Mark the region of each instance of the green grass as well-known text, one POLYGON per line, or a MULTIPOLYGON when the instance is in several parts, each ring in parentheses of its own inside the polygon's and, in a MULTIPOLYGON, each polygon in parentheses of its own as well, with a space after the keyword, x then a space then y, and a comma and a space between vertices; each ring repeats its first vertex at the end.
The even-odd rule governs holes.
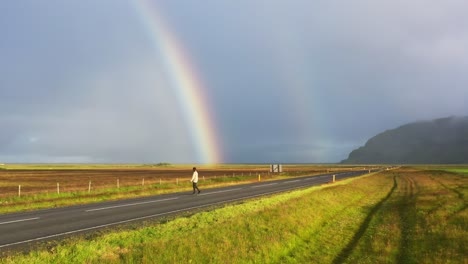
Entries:
POLYGON ((460 175, 438 171, 423 171, 415 169, 400 169, 346 180, 331 184, 230 205, 210 211, 197 213, 156 223, 151 222, 114 232, 102 232, 88 238, 76 237, 54 246, 48 246, 25 255, 20 254, 5 256, 0 263, 464 263, 468 261, 465 251, 468 245, 468 214, 466 208, 467 178, 460 175))
POLYGON ((444 169, 447 171, 458 173, 464 174, 468 174, 468 168, 450 168, 448 169, 444 169))
POLYGON ((426 170, 434 170, 445 171, 463 174, 468 174, 468 165, 462 165, 456 164, 458 165, 428 165, 418 166, 414 166, 414 168, 426 170))
MULTIPOLYGON (((351 204, 368 196, 364 190, 354 191, 346 194, 347 202, 342 204, 336 203, 336 188, 350 181, 346 180, 330 188, 316 187, 305 190, 283 194, 264 199, 259 199, 242 204, 230 205, 220 209, 209 212, 204 212, 188 217, 178 218, 165 224, 151 225, 137 230, 116 232, 104 235, 90 241, 83 239, 74 239, 51 250, 35 251, 26 256, 8 257, 4 259, 2 263, 83 263, 92 262, 117 263, 121 261, 129 263, 155 263, 185 263, 190 262, 190 258, 197 263, 213 262, 224 263, 231 258, 237 262, 257 259, 262 262, 266 258, 271 258, 271 261, 282 259, 281 255, 270 256, 272 246, 277 250, 281 249, 287 255, 286 248, 282 245, 285 239, 289 241, 289 250, 293 250, 295 244, 302 242, 296 237, 305 231, 304 236, 317 236, 312 230, 301 230, 311 224, 318 229, 325 224, 330 229, 334 228, 326 223, 326 219, 340 215, 351 204), (311 212, 310 204, 314 201, 319 201, 317 207, 324 215, 318 216, 311 212), (321 191, 319 196, 312 194, 317 191, 321 191), (291 223, 294 230, 289 230, 291 223), (335 209, 328 207, 335 205, 335 209), (334 200, 333 204, 327 203, 334 200)), ((327 232, 323 229, 322 236, 326 236, 327 232)))
MULTIPOLYGON (((125 199, 155 195, 177 192, 188 191, 192 190, 192 185, 188 179, 180 179, 177 185, 174 179, 162 181, 162 184, 156 184, 141 186, 142 185, 116 188, 118 187, 95 189, 93 187, 90 193, 86 190, 82 191, 68 192, 62 192, 58 194, 53 190, 49 192, 35 193, 37 194, 23 193, 26 186, 34 186, 34 183, 21 185, 23 192, 21 196, 15 195, 0 198, 0 213, 8 213, 31 210, 66 206, 90 203, 94 203, 112 200, 125 199)), ((201 188, 212 188, 237 184, 249 183, 258 181, 258 175, 246 175, 244 176, 223 176, 201 179, 199 184, 201 188)), ((263 175, 260 181, 267 181, 307 175, 321 174, 322 172, 311 173, 297 172, 288 172, 279 174, 263 175)), ((231 166, 241 166, 239 165, 228 165, 231 166)))
POLYGON ((355 248, 349 259, 349 264, 358 260, 362 263, 380 263, 389 261, 403 263, 464 263, 468 261, 465 252, 468 245, 468 217, 466 196, 467 192, 467 177, 445 173, 441 171, 432 171, 428 172, 408 169, 395 173, 397 186, 394 192, 375 215, 375 219, 370 224, 369 229, 362 238, 359 246, 355 248), (362 256, 376 256, 367 260, 363 260, 362 256))
MULTIPOLYGON (((59 194, 55 192, 32 194, 25 194, 20 197, 16 196, 4 197, 0 198, 0 213, 8 213, 46 208, 50 208, 74 205, 90 203, 94 203, 112 200, 126 199, 177 192, 192 191, 192 184, 187 180, 180 180, 177 185, 173 180, 169 183, 166 181, 161 184, 157 184, 147 185, 143 187, 139 186, 106 188, 93 190, 88 194, 88 191, 72 192, 63 192, 59 194)), ((234 177, 224 177, 212 178, 205 180, 201 180, 199 184, 201 188, 212 188, 222 186, 226 186, 234 184, 240 184, 254 181, 258 178, 255 176, 236 176, 234 177)), ((275 179, 279 179, 286 176, 277 175, 268 179, 270 180, 275 179)))

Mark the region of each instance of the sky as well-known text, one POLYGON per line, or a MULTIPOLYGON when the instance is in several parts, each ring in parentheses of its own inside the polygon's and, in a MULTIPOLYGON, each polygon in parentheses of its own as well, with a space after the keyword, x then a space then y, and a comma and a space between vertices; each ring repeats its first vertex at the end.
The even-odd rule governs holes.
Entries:
POLYGON ((197 0, 133 1, 116 0, 44 1, 25 0, 0 2, 0 163, 248 163, 332 163, 346 159, 349 153, 377 134, 410 122, 453 116, 468 116, 468 15, 468 2, 461 0, 434 1, 420 0, 352 0, 348 1, 326 0, 239 0, 235 1, 197 0))

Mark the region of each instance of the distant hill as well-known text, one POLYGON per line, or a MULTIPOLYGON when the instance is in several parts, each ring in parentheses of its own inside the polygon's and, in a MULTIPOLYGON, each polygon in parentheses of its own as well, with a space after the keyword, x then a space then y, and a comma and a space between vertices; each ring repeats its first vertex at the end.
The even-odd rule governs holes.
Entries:
POLYGON ((385 131, 368 140, 364 146, 352 151, 347 159, 340 163, 353 164, 377 164, 381 163, 386 164, 455 164, 468 163, 468 117, 450 117, 429 121, 417 122, 404 125, 395 129, 385 131))

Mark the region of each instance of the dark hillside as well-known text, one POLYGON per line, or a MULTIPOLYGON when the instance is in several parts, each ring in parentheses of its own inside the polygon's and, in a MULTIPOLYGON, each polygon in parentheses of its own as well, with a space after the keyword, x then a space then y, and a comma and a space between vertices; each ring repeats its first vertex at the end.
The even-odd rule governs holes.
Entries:
POLYGON ((451 164, 468 163, 468 117, 450 117, 429 121, 417 122, 404 125, 395 129, 388 130, 368 140, 365 146, 358 148, 350 153, 348 159, 342 161, 342 163, 373 164, 381 163, 390 164, 451 164))

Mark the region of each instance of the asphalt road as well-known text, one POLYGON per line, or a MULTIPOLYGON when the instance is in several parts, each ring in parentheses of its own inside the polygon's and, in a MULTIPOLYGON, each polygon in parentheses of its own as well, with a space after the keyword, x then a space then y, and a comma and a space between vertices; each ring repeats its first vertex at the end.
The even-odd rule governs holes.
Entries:
MULTIPOLYGON (((311 176, 274 181, 259 182, 211 189, 203 189, 203 185, 200 186, 201 194, 195 195, 190 191, 133 199, 98 203, 18 213, 0 215, 0 251, 11 249, 28 247, 34 243, 52 240, 57 240, 75 234, 95 231, 104 228, 146 220, 160 218, 184 212, 206 208, 236 201, 322 184, 332 181, 332 174, 311 176)), ((334 174, 337 180, 361 175, 370 172, 366 170, 334 174)))

